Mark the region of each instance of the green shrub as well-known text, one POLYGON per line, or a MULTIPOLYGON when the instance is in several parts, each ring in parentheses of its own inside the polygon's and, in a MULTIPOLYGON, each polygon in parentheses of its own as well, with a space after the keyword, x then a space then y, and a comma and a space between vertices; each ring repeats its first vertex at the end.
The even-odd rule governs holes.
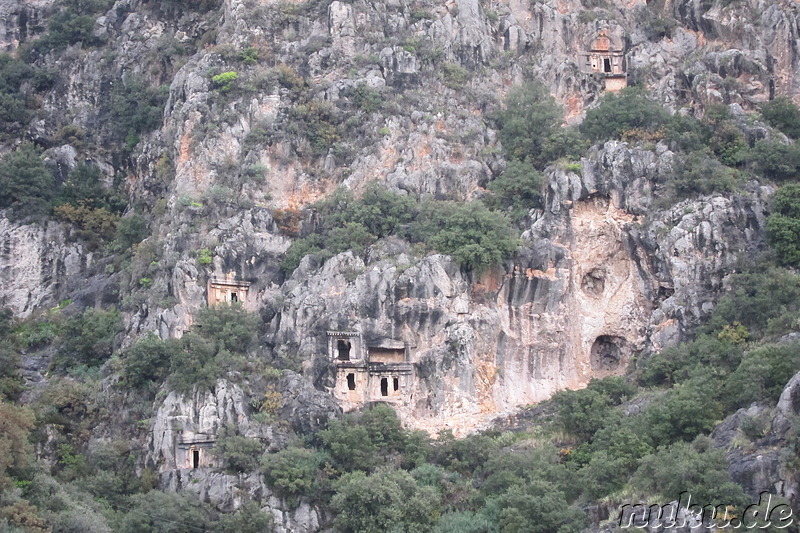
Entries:
POLYGON ((421 242, 427 242, 435 249, 450 256, 465 268, 479 272, 510 257, 517 249, 519 242, 511 230, 508 218, 503 214, 491 211, 479 202, 461 204, 448 202, 428 202, 421 205, 421 216, 415 223, 411 233, 421 242))
POLYGON ((231 305, 221 305, 200 309, 196 314, 195 319, 196 329, 199 329, 203 337, 214 342, 219 349, 242 354, 246 353, 256 345, 259 320, 257 315, 246 310, 238 302, 231 305))
POLYGON ((65 322, 61 332, 63 343, 55 356, 53 364, 56 368, 63 369, 78 365, 97 366, 103 363, 112 353, 114 337, 121 329, 121 315, 117 310, 87 309, 84 313, 65 322))
POLYGON ((290 110, 288 116, 288 123, 285 128, 286 132, 298 137, 307 139, 310 145, 312 154, 318 156, 327 154, 333 145, 340 140, 339 124, 340 118, 336 108, 328 102, 313 99, 310 103, 297 105, 290 110))
POLYGON ((776 192, 773 202, 773 211, 767 220, 767 236, 772 247, 775 251, 779 262, 787 266, 800 266, 800 185, 792 184, 783 187, 776 192))
POLYGON ((208 265, 212 264, 213 260, 213 255, 209 250, 204 248, 198 251, 197 258, 198 263, 202 265, 208 265))
POLYGON ((131 496, 117 520, 114 530, 120 533, 139 533, 143 531, 154 533, 173 533, 177 531, 210 531, 212 526, 211 513, 196 497, 183 495, 179 493, 169 493, 153 490, 149 492, 131 496))
POLYGON ((245 311, 240 304, 233 304, 201 309, 196 315, 194 327, 178 341, 174 341, 176 348, 171 353, 169 383, 174 390, 185 393, 191 391, 194 386, 205 387, 212 387, 217 379, 231 373, 244 371, 247 364, 246 357, 257 341, 258 319, 257 315, 245 311))
POLYGON ((631 479, 631 485, 642 494, 659 495, 665 502, 677 500, 682 492, 689 492, 694 502, 713 503, 722 503, 740 506, 746 505, 749 501, 742 488, 731 481, 725 456, 723 451, 715 448, 713 441, 707 437, 698 437, 691 444, 682 442, 659 448, 657 452, 644 458, 641 465, 631 479))
POLYGON ((349 249, 361 253, 379 238, 395 235, 417 242, 424 242, 442 253, 449 254, 464 267, 479 271, 510 256, 516 250, 518 242, 505 215, 491 211, 479 202, 460 205, 453 202, 428 201, 419 206, 408 196, 394 193, 378 185, 371 184, 365 190, 361 198, 355 199, 349 191, 341 189, 315 206, 319 211, 322 221, 316 233, 295 241, 285 255, 282 267, 286 273, 293 271, 305 255, 316 252, 322 260, 349 249))
POLYGON ((52 172, 44 165, 38 151, 32 144, 24 143, 16 150, 7 154, 0 159, 0 208, 8 210, 6 216, 13 221, 31 219, 42 220, 50 214, 51 201, 54 197, 55 187, 55 179, 52 172))
POLYGON ((17 134, 24 128, 32 117, 32 111, 38 107, 35 94, 49 88, 52 84, 52 76, 44 70, 29 65, 7 54, 0 54, 0 133, 17 134))
POLYGON ((530 209, 541 206, 542 188, 545 180, 543 174, 535 169, 528 161, 511 160, 502 175, 489 183, 487 187, 493 194, 485 201, 489 207, 506 209, 510 211, 512 219, 517 220, 523 219, 530 209))
POLYGON ((638 381, 642 386, 669 385, 685 381, 693 376, 711 369, 718 373, 729 373, 735 370, 741 360, 742 352, 742 346, 718 334, 700 334, 693 341, 683 343, 677 346, 668 348, 650 356, 640 365, 638 381))
POLYGON ((270 533, 274 531, 273 524, 273 518, 271 514, 262 511, 259 505, 254 502, 247 502, 235 512, 221 516, 219 522, 214 530, 219 533, 270 533))
POLYGON ((246 47, 240 51, 239 56, 243 63, 249 65, 257 63, 259 58, 259 53, 258 49, 251 46, 246 47))
POLYGON ((621 139, 625 132, 631 130, 641 130, 646 132, 653 133, 666 125, 669 120, 669 114, 657 103, 647 98, 643 90, 633 87, 629 87, 617 93, 607 93, 602 97, 598 106, 588 110, 585 119, 580 127, 580 131, 594 143, 614 139, 621 139))
POLYGON ((430 487, 419 485, 408 472, 387 468, 381 469, 370 475, 359 472, 347 474, 338 481, 335 487, 336 493, 331 500, 331 507, 336 514, 335 523, 338 530, 344 533, 369 533, 377 531, 426 531, 432 527, 438 515, 439 495, 430 487))
POLYGON ((504 150, 510 159, 527 160, 535 169, 543 169, 551 159, 544 152, 545 139, 558 130, 563 117, 560 107, 544 86, 536 81, 511 90, 506 99, 506 108, 497 115, 500 139, 504 150))
POLYGON ((304 448, 291 446, 276 453, 265 455, 262 459, 262 467, 267 483, 278 492, 281 496, 294 498, 311 495, 314 488, 315 480, 323 458, 320 453, 304 448))
POLYGON ((772 126, 778 129, 788 136, 794 139, 800 139, 800 110, 788 97, 778 97, 773 100, 760 105, 759 109, 765 121, 772 126))
POLYGON ((725 403, 729 410, 745 407, 756 401, 765 401, 775 404, 787 383, 800 369, 800 344, 795 343, 786 345, 763 345, 746 352, 739 366, 728 378, 723 387, 723 396, 725 403))
POLYGON ((468 78, 469 72, 458 64, 446 63, 441 66, 441 74, 442 82, 448 87, 452 89, 460 89, 464 87, 468 78))
POLYGON ((39 56, 54 50, 60 50, 68 46, 79 43, 85 46, 99 46, 104 42, 94 34, 94 25, 98 15, 110 8, 113 3, 111 0, 61 0, 58 11, 49 20, 47 32, 31 44, 23 53, 34 59, 39 56))
POLYGON ((776 141, 766 140, 758 140, 752 151, 752 158, 758 170, 762 172, 765 177, 778 181, 786 181, 796 179, 800 170, 800 145, 796 144, 786 145, 776 141))
POLYGON ((745 326, 754 340, 760 338, 766 334, 779 334, 798 329, 794 323, 800 318, 800 276, 789 271, 765 265, 760 265, 751 270, 733 276, 730 282, 730 289, 719 301, 707 324, 701 329, 708 333, 718 333, 727 325, 738 322, 745 326))
POLYGON ((701 152, 693 152, 687 155, 677 157, 673 170, 673 175, 667 183, 669 197, 676 200, 698 195, 734 191, 741 180, 739 173, 735 170, 725 166, 701 152))
POLYGON ((160 384, 166 377, 170 367, 170 363, 177 349, 177 341, 164 341, 154 334, 151 333, 140 339, 124 353, 122 360, 122 376, 130 387, 139 388, 160 384))
POLYGON ((719 394, 719 385, 712 376, 701 374, 670 389, 662 399, 649 405, 640 419, 654 445, 668 444, 679 440, 690 441, 698 435, 710 432, 723 415, 722 406, 718 400, 719 394))
POLYGON ((506 492, 488 499, 482 514, 487 517, 489 522, 496 525, 498 531, 534 533, 565 533, 585 530, 587 523, 587 517, 579 508, 570 505, 563 491, 554 488, 552 484, 544 480, 536 479, 525 485, 516 485, 506 492))
POLYGON ((618 405, 625 399, 633 394, 634 388, 619 377, 611 377, 600 380, 596 379, 591 380, 587 388, 580 390, 566 390, 557 392, 552 398, 557 410, 557 422, 566 430, 582 440, 590 440, 599 429, 605 426, 611 413, 611 407, 618 405))
POLYGON ((112 250, 120 252, 129 250, 136 244, 142 241, 148 235, 147 222, 142 216, 134 214, 119 220, 116 226, 115 237, 112 246, 112 250))
POLYGON ((351 90, 348 96, 357 107, 366 113, 372 113, 381 109, 384 102, 384 98, 380 91, 369 87, 366 83, 361 83, 351 90))
POLYGON ((349 421, 336 420, 331 422, 326 429, 317 433, 316 438, 320 440, 334 464, 340 472, 352 472, 357 470, 368 471, 378 464, 378 449, 372 441, 366 428, 359 425, 354 425, 349 421))
POLYGON ((163 120, 163 110, 168 92, 168 87, 152 88, 141 79, 133 76, 125 76, 113 85, 109 102, 108 114, 111 127, 116 141, 125 143, 125 147, 129 152, 138 144, 140 135, 158 128, 163 120))
POLYGON ((250 438, 241 435, 229 434, 231 430, 224 430, 215 443, 214 454, 221 458, 227 471, 233 473, 246 473, 255 471, 258 466, 263 447, 262 443, 258 440, 250 438))
POLYGON ((212 77, 212 82, 215 86, 220 92, 228 92, 233 88, 233 84, 235 83, 239 76, 237 72, 233 71, 227 71, 212 77))
POLYGON ((103 176, 98 166, 83 164, 78 164, 68 175, 66 180, 62 183, 55 201, 55 205, 68 204, 76 206, 82 203, 91 208, 101 208, 112 213, 122 213, 126 206, 125 200, 115 193, 105 188, 102 183, 103 176))

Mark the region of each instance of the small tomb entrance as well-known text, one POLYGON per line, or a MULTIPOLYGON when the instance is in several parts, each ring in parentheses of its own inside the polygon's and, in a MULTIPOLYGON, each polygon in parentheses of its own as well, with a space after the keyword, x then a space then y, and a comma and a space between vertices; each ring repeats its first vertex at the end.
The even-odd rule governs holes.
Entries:
POLYGON ((624 46, 620 39, 610 37, 605 30, 601 30, 597 36, 589 45, 587 50, 580 57, 580 68, 585 73, 602 75, 604 79, 604 90, 611 92, 616 92, 627 87, 627 79, 624 46))
POLYGON ((230 304, 237 303, 246 304, 247 300, 247 296, 251 283, 246 281, 236 281, 235 274, 231 272, 227 274, 224 278, 213 278, 209 279, 207 292, 208 298, 208 306, 210 307, 222 304, 230 304))

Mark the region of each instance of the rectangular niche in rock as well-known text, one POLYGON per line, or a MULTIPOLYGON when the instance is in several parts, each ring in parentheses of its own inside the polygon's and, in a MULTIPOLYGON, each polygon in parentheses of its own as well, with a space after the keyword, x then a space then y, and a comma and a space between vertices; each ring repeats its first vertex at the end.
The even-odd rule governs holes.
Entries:
POLYGON ((182 435, 176 445, 175 456, 175 467, 179 469, 189 469, 208 468, 216 466, 216 458, 212 452, 216 438, 212 435, 202 434, 195 434, 182 435))
POLYGON ((210 307, 222 304, 240 303, 247 308, 248 298, 248 293, 251 283, 246 281, 239 281, 235 280, 235 274, 231 272, 222 278, 215 277, 209 279, 207 292, 208 298, 208 306, 210 307))
POLYGON ((337 363, 363 360, 361 353, 361 347, 360 336, 358 332, 350 331, 327 331, 328 345, 328 352, 330 359, 337 363))

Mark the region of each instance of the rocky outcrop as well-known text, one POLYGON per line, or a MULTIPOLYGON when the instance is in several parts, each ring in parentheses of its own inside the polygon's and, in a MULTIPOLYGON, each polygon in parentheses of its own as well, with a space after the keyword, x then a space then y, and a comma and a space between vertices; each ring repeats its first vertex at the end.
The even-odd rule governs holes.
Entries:
MULTIPOLYGON (((785 498, 793 508, 797 506, 800 493, 800 479, 794 467, 796 460, 796 434, 800 416, 800 372, 787 383, 775 408, 755 404, 746 409, 740 409, 721 423, 712 434, 716 445, 726 450, 731 478, 743 487, 747 494, 756 499, 764 491, 785 498)), ((795 343, 797 334, 793 334, 795 343)))
POLYGON ((7 52, 12 52, 21 44, 37 37, 42 30, 45 21, 54 10, 55 0, 29 0, 24 2, 19 0, 3 0, 0 4, 0 50, 7 52))
POLYGON ((15 224, 0 215, 0 283, 4 287, 0 297, 0 305, 10 308, 18 316, 27 316, 35 310, 58 303, 58 300, 72 294, 76 287, 70 285, 70 280, 86 272, 92 266, 94 254, 85 250, 81 243, 69 242, 67 229, 60 224, 49 223, 44 226, 37 224, 15 224))
POLYGON ((447 428, 461 434, 483 426, 489 418, 550 396, 557 389, 583 387, 591 378, 623 373, 632 355, 672 345, 710 311, 740 253, 760 247, 770 188, 753 186, 749 192, 731 198, 716 196, 687 200, 665 210, 654 209, 653 198, 672 170, 673 156, 662 144, 651 151, 612 141, 584 158, 579 173, 551 167, 545 210, 534 213, 531 228, 523 234, 523 246, 513 264, 478 277, 460 270, 448 257, 436 255, 414 260, 400 244, 389 241, 377 246, 363 259, 346 252, 318 267, 309 257, 282 287, 284 305, 271 333, 277 346, 319 362, 313 375, 319 387, 337 388, 325 331, 355 331, 367 346, 385 346, 388 338, 408 347, 415 370, 413 387, 395 404, 407 424, 433 431, 447 428))

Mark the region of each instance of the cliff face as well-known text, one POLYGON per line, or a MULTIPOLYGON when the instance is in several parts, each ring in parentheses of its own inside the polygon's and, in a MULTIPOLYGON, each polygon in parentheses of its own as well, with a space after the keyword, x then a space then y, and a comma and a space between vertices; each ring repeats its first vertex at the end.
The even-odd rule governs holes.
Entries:
POLYGON ((318 385, 344 392, 343 373, 330 368, 344 365, 329 348, 325 332, 356 332, 363 345, 381 346, 390 338, 407 347, 416 372, 403 394, 380 395, 376 389, 368 392, 368 399, 393 401, 408 424, 434 431, 445 427, 461 434, 481 427, 488 419, 549 397, 557 389, 581 387, 591 378, 623 373, 633 355, 672 345, 711 308, 739 254, 759 247, 770 189, 753 185, 752 192, 732 198, 716 197, 685 201, 665 211, 653 211, 649 184, 659 182, 659 173, 669 172, 673 154, 661 146, 650 152, 611 142, 591 153, 578 173, 555 169, 550 170, 547 206, 523 236, 525 245, 513 263, 479 277, 466 275, 446 256, 431 256, 415 262, 388 242, 365 262, 346 252, 318 268, 306 261, 283 286, 280 320, 273 320, 276 345, 299 354, 305 360, 318 359, 314 376, 318 385))
MULTIPOLYGON (((694 108, 714 101, 750 106, 775 94, 796 95, 796 4, 754 1, 733 3, 667 2, 659 13, 640 2, 587 9, 577 2, 482 3, 468 0, 442 5, 393 6, 378 2, 284 4, 225 1, 217 11, 181 12, 128 0, 119 2, 97 20, 93 32, 107 41, 105 48, 72 48, 43 62, 66 73, 45 98, 40 119, 30 132, 43 137, 61 124, 73 123, 92 135, 104 96, 123 74, 170 85, 161 128, 144 137, 128 158, 127 181, 132 197, 156 210, 148 246, 154 254, 153 290, 130 299, 126 314, 128 341, 148 330, 179 337, 206 300, 207 279, 232 272, 251 283, 248 306, 273 310, 268 342, 278 352, 298 352, 316 386, 331 390, 343 385, 330 361, 327 330, 355 330, 367 345, 393 342, 405 346, 416 369, 399 401, 406 422, 432 431, 449 426, 462 433, 480 427, 486 419, 545 398, 559 388, 583 386, 591 377, 623 372, 632 355, 673 343, 711 307, 738 253, 760 245, 768 190, 754 186, 747 195, 688 201, 664 210, 653 208, 655 184, 672 169, 673 155, 663 145, 649 151, 614 142, 595 149, 582 160, 580 172, 549 168, 546 210, 534 213, 517 259, 479 277, 462 272, 445 256, 415 257, 399 243, 383 242, 365 260, 344 254, 320 267, 307 261, 285 282, 277 266, 290 242, 273 219, 275 210, 300 208, 330 193, 339 183, 357 190, 372 179, 411 194, 468 199, 503 169, 495 133, 484 118, 511 84, 540 78, 566 107, 567 120, 574 120, 602 91, 602 78, 583 72, 579 57, 601 29, 624 46, 629 79, 650 86, 668 106, 694 108), (307 138, 291 136, 299 91, 353 115, 333 150, 319 152, 307 138), (352 91, 359 86, 375 91, 386 102, 368 113, 352 107, 352 91), (207 73, 236 70, 239 76, 234 90, 222 92, 207 73), (680 22, 668 36, 653 36, 653 18, 673 16, 680 22), (238 54, 250 45, 260 60, 242 63, 238 54), (210 250, 214 262, 200 265, 195 257, 200 249, 210 250), (209 31, 215 32, 215 46, 200 44, 209 31), (266 131, 267 142, 252 140, 266 131), (167 44, 182 52, 164 53, 167 44)), ((93 254, 66 240, 64 227, 14 226, 4 221, 4 302, 21 315, 74 295, 64 280, 82 275, 105 287, 103 272, 91 268, 93 254)), ((10 49, 36 34, 29 21, 43 19, 53 6, 3 2, 5 44, 10 49)), ((59 150, 91 158, 110 172, 120 163, 104 153, 84 154, 67 145, 59 150)))
MULTIPOLYGON (((151 330, 164 338, 181 336, 207 301, 208 280, 229 275, 249 283, 246 307, 260 312, 268 332, 263 342, 267 355, 302 359, 302 379, 293 374, 285 392, 286 415, 300 433, 318 426, 328 417, 370 401, 393 402, 407 426, 466 434, 560 389, 584 387, 591 378, 623 373, 633 357, 676 343, 711 310, 739 256, 760 249, 771 188, 752 182, 742 193, 710 196, 662 206, 663 183, 675 167, 675 155, 663 144, 647 147, 614 142, 592 148, 576 167, 548 167, 544 209, 531 211, 517 256, 481 275, 462 270, 446 255, 419 256, 408 244, 390 238, 379 242, 363 258, 346 251, 322 264, 310 256, 288 277, 280 270, 280 260, 298 231, 287 230, 281 216, 294 215, 300 231, 316 221, 301 209, 342 186, 359 191, 372 180, 415 197, 473 199, 506 165, 489 117, 512 85, 540 79, 565 108, 565 121, 573 124, 602 93, 603 77, 585 72, 580 57, 602 29, 624 46, 629 82, 643 85, 675 112, 694 113, 715 102, 748 110, 778 94, 800 99, 797 3, 789 1, 665 1, 659 10, 640 1, 615 0, 592 9, 575 0, 533 2, 460 0, 443 3, 380 1, 286 2, 227 0, 206 10, 180 9, 180 2, 117 1, 96 20, 92 33, 103 46, 75 46, 43 56, 38 63, 63 74, 42 99, 39 115, 25 127, 25 136, 51 147, 45 155, 69 168, 85 159, 100 167, 110 184, 115 174, 150 224, 150 234, 123 269, 75 239, 64 224, 18 225, 0 217, 2 303, 23 317, 69 298, 84 308, 122 300, 125 326, 123 347, 151 330), (166 93, 161 124, 119 156, 102 141, 112 128, 103 116, 116 84, 135 78, 166 93), (69 125, 81 129, 85 143, 66 141, 57 132, 69 125), (236 81, 227 89, 212 77, 236 71, 236 81), (334 129, 310 130, 309 121, 320 116, 334 129), (378 101, 366 104, 353 95, 366 88, 378 101), (339 340, 349 343, 353 359, 339 357, 339 340), (672 17, 677 25, 662 33, 657 22, 672 17), (151 281, 146 289, 135 282, 145 277, 151 281)), ((220 484, 230 483, 265 491, 260 481, 180 479, 178 470, 194 457, 175 455, 185 435, 211 441, 225 424, 273 443, 282 439, 250 421, 249 400, 230 383, 183 398, 172 392, 158 406, 149 434, 147 462, 160 467, 164 484, 217 494, 220 484)), ((54 3, 0 0, 0 46, 12 51, 42 32, 54 3)), ((288 530, 314 530, 320 518, 307 508, 299 517, 278 516, 288 530)))

